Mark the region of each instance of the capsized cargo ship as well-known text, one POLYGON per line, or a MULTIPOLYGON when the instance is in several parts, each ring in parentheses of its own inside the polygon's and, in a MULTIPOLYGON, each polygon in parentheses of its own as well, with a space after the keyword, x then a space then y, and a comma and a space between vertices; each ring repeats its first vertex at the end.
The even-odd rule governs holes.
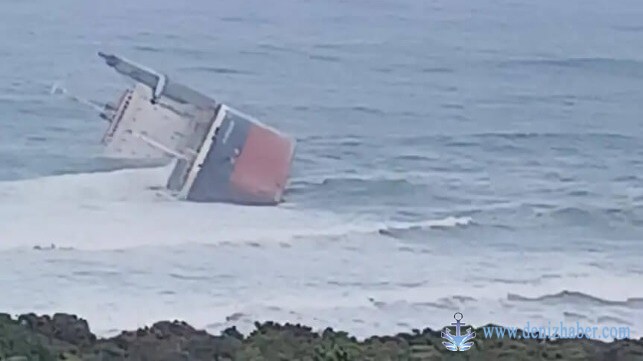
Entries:
POLYGON ((135 85, 125 90, 115 103, 107 103, 99 116, 110 122, 102 140, 110 157, 168 159, 173 163, 166 190, 179 199, 198 202, 225 202, 256 205, 274 205, 283 201, 296 146, 296 142, 293 137, 269 126, 250 116, 180 83, 173 81, 166 75, 118 56, 99 53, 109 67, 135 81, 135 85))

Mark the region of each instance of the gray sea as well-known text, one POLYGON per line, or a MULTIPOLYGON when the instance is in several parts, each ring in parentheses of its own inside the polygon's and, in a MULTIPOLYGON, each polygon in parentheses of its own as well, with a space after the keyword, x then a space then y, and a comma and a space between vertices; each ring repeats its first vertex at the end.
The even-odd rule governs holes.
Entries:
POLYGON ((89 320, 94 331, 104 335, 166 319, 181 319, 214 332, 233 324, 247 332, 255 320, 297 321, 316 327, 333 326, 361 336, 448 325, 457 311, 464 315, 463 321, 478 326, 489 323, 511 326, 558 324, 631 327, 633 336, 643 336, 643 3, 639 0, 606 1, 450 0, 282 0, 278 1, 60 0, 3 0, 0 5, 0 310, 6 312, 73 312, 89 320), (129 83, 101 63, 97 51, 114 53, 148 65, 297 137, 298 147, 286 203, 278 207, 248 207, 220 204, 195 204, 170 200, 153 187, 164 185, 168 167, 105 159, 99 141, 107 125, 89 108, 49 93, 54 83, 97 103, 114 100, 129 83))

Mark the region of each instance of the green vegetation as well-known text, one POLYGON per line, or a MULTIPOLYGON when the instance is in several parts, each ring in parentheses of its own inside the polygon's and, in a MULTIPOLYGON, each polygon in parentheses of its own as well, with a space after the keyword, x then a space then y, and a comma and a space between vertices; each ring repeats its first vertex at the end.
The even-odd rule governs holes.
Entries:
POLYGON ((555 341, 545 340, 475 339, 471 350, 464 352, 450 352, 442 345, 439 331, 425 330, 391 336, 374 336, 364 340, 358 340, 344 332, 328 329, 318 332, 306 326, 286 324, 282 325, 270 322, 256 325, 255 330, 245 337, 234 328, 227 329, 216 337, 182 322, 159 322, 150 327, 133 331, 126 331, 115 337, 107 339, 99 339, 91 333, 87 322, 72 315, 57 314, 52 317, 29 314, 13 319, 7 315, 0 315, 0 360, 15 361, 52 361, 56 360, 87 361, 236 361, 264 360, 341 361, 366 360, 378 361, 393 360, 422 361, 457 360, 481 361, 492 360, 528 361, 555 360, 630 361, 643 360, 643 340, 622 340, 609 343, 587 340, 565 340, 555 341))

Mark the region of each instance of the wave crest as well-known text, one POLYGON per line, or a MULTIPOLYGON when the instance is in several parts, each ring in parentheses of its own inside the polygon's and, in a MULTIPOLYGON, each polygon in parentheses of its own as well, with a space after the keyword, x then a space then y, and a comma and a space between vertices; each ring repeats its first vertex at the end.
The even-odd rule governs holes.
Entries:
POLYGON ((205 204, 176 201, 163 196, 162 188, 168 168, 132 169, 101 173, 72 174, 20 181, 0 183, 0 227, 3 231, 3 247, 8 248, 55 244, 57 248, 94 249, 117 249, 156 245, 175 245, 191 243, 218 244, 225 242, 289 242, 297 239, 313 237, 341 237, 353 234, 369 234, 421 228, 452 227, 469 223, 471 219, 450 217, 444 219, 412 221, 407 222, 369 219, 356 219, 351 216, 298 208, 288 205, 277 207, 248 207, 226 204, 205 204))
POLYGON ((508 301, 521 302, 552 303, 579 304, 602 306, 620 306, 632 308, 643 308, 643 298, 628 298, 622 301, 608 300, 580 292, 564 290, 558 293, 531 298, 509 293, 507 297, 508 301))

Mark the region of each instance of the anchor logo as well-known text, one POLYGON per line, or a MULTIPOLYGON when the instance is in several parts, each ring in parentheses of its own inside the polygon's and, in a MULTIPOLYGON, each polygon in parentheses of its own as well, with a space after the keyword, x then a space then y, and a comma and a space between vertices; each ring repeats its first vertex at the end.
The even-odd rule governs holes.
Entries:
POLYGON ((441 332, 441 337, 447 341, 443 341, 442 343, 448 350, 453 351, 467 351, 473 346, 473 342, 467 342, 475 338, 475 332, 469 327, 466 334, 464 335, 461 334, 461 327, 467 325, 461 321, 463 317, 462 313, 458 312, 454 314, 455 323, 451 323, 451 325, 455 326, 455 335, 452 335, 449 327, 445 327, 444 331, 441 332))

